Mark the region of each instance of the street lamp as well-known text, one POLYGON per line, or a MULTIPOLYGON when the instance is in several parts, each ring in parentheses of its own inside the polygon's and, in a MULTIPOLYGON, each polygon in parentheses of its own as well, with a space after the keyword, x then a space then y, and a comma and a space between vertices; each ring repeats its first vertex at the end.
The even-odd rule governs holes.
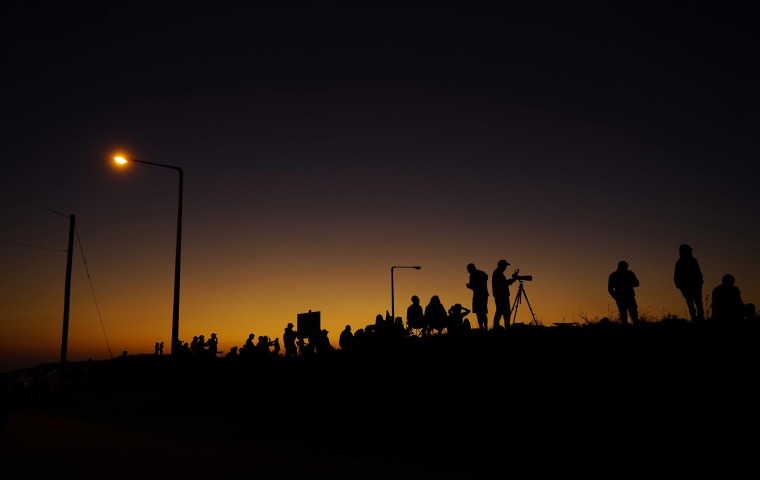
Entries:
POLYGON ((421 270, 421 266, 391 266, 391 293, 392 307, 391 309, 392 321, 395 322, 395 311, 394 290, 394 269, 399 268, 409 268, 417 270, 421 270))
POLYGON ((174 287, 173 310, 172 325, 171 348, 170 353, 174 356, 179 353, 179 348, 175 349, 179 340, 179 307, 180 285, 181 245, 182 219, 183 191, 183 171, 180 167, 145 161, 138 160, 131 157, 115 156, 114 159, 116 163, 123 165, 129 163, 139 163, 168 168, 178 171, 179 177, 178 209, 175 260, 175 270, 174 287))

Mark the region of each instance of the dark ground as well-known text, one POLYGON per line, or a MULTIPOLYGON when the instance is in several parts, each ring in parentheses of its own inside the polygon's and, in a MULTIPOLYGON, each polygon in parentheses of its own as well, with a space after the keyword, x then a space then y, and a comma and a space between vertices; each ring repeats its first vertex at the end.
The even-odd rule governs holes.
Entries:
POLYGON ((170 357, 136 356, 71 365, 72 387, 56 389, 57 381, 24 388, 12 381, 8 419, 0 437, 0 458, 5 466, 26 476, 55 475, 60 478, 156 478, 171 474, 194 478, 336 478, 409 479, 593 477, 598 478, 706 478, 757 478, 760 473, 760 394, 757 390, 759 323, 747 323, 731 328, 664 321, 627 329, 617 325, 552 328, 525 326, 505 333, 472 331, 469 337, 442 336, 297 359, 270 358, 247 362, 219 358, 203 362, 190 358, 171 366, 170 357))

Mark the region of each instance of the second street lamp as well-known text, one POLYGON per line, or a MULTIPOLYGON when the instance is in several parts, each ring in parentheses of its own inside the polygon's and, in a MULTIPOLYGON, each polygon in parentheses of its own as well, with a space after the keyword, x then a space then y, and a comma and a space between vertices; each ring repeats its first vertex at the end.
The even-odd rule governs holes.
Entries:
POLYGON ((391 266, 391 293, 392 307, 391 309, 392 321, 395 322, 395 309, 394 288, 394 269, 399 268, 407 268, 419 270, 421 269, 421 266, 391 266))
POLYGON ((180 287, 181 246, 182 220, 183 190, 183 171, 180 167, 152 162, 138 160, 131 157, 117 156, 113 158, 117 164, 138 163, 145 164, 173 169, 178 172, 179 176, 178 208, 175 259, 175 267, 174 290, 173 304, 172 329, 170 351, 173 357, 179 353, 179 348, 176 348, 179 341, 179 309, 180 287))

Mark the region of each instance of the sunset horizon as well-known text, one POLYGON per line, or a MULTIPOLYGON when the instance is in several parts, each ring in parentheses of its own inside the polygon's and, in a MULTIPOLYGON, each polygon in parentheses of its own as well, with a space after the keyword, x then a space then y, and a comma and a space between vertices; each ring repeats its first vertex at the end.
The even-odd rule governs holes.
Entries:
MULTIPOLYGON (((756 181, 754 72, 745 59, 754 31, 736 11, 626 8, 611 5, 581 14, 573 8, 410 6, 400 12, 389 6, 308 7, 256 6, 228 10, 116 3, 99 9, 17 5, 8 11, 3 48, 10 74, 3 79, 4 169, 0 182, 1 300, 0 371, 25 362, 53 361, 60 355, 69 214, 76 216, 67 358, 74 360, 151 352, 154 342, 171 342, 178 211, 177 171, 143 164, 115 165, 115 154, 184 171, 178 338, 186 342, 195 335, 217 333, 223 350, 242 343, 249 333, 277 337, 299 312, 318 311, 333 343, 346 324, 359 329, 392 309, 402 318, 413 294, 425 305, 436 294, 445 306, 472 304, 465 266, 471 262, 490 276, 501 258, 533 279, 524 286, 537 320, 547 325, 613 316, 617 306, 606 290, 607 277, 623 259, 641 280, 636 292, 640 310, 653 318, 669 315, 688 318, 685 301, 672 280, 679 244, 690 244, 703 270, 705 298, 727 273, 733 275, 746 303, 757 303, 760 293, 756 181), (390 277, 393 265, 420 265, 422 270, 396 270, 392 308, 390 277)), ((523 307, 516 321, 529 323, 529 312, 523 307)))

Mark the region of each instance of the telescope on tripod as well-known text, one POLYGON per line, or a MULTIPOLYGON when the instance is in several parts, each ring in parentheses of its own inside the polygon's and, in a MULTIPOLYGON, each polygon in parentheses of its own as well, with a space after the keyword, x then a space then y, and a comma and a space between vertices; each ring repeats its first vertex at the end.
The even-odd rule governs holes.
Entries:
POLYGON ((510 324, 514 324, 517 317, 518 308, 524 298, 527 305, 530 311, 533 323, 536 324, 537 322, 535 315, 531 306, 526 292, 525 291, 523 281, 532 281, 532 275, 519 275, 519 269, 516 269, 511 277, 519 282, 518 291, 513 304, 511 313, 512 317, 510 324))

